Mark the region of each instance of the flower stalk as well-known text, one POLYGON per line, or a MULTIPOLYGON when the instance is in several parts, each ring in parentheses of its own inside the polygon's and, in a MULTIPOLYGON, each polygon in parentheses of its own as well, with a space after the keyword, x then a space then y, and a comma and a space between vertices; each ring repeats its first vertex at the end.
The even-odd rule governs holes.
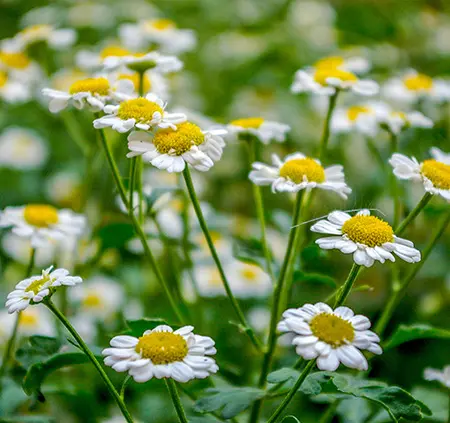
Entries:
POLYGON ((323 161, 326 152, 330 136, 330 128, 332 116, 336 106, 339 93, 340 92, 337 87, 335 93, 329 97, 329 101, 327 113, 323 128, 322 136, 320 141, 318 153, 318 159, 323 161))
POLYGON ((188 423, 188 420, 179 396, 175 381, 174 380, 169 378, 170 379, 165 379, 165 382, 172 401, 174 405, 178 418, 180 423, 188 423))

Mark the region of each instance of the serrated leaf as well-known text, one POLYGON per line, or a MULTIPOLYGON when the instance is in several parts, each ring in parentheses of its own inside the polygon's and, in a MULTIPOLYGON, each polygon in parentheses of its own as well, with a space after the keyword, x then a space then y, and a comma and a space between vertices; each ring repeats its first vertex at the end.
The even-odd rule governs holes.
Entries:
POLYGON ((300 270, 294 271, 293 279, 294 283, 303 283, 320 284, 329 286, 333 288, 337 288, 337 284, 335 280, 329 276, 319 273, 307 273, 300 270))
POLYGON ((226 419, 229 419, 234 417, 248 408, 255 401, 262 398, 264 395, 264 391, 256 388, 246 387, 233 388, 219 388, 209 389, 205 392, 212 394, 195 401, 194 410, 202 413, 213 412, 221 410, 221 416, 226 419))
MULTIPOLYGON (((127 320, 126 323, 129 329, 130 330, 125 333, 132 336, 138 337, 142 336, 146 330, 151 330, 155 328, 160 325, 169 325, 165 320, 158 318, 141 318, 143 319, 131 320, 127 320)), ((179 326, 170 324, 170 325, 175 331, 179 326)))
POLYGON ((27 368, 34 363, 39 362, 58 352, 62 345, 61 341, 56 338, 37 335, 33 335, 28 338, 26 344, 19 349, 16 353, 16 359, 23 367, 27 368))
POLYGON ((421 339, 427 339, 431 338, 438 339, 450 339, 450 330, 442 329, 433 327, 429 325, 421 324, 415 324, 413 325, 400 325, 393 334, 386 342, 383 349, 385 350, 393 348, 398 346, 406 342, 421 339))

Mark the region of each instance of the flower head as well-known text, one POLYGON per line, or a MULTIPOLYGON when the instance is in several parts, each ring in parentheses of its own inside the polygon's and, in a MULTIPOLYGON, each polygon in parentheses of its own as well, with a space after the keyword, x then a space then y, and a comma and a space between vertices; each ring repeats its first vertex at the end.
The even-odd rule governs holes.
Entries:
POLYGON ((450 202, 450 155, 443 152, 439 149, 434 147, 431 150, 432 159, 428 159, 420 163, 413 157, 410 158, 404 155, 397 153, 393 154, 389 162, 393 168, 393 172, 396 177, 400 179, 418 181, 422 182, 425 190, 433 195, 439 195, 450 202))
POLYGON ((444 387, 450 388, 450 365, 446 366, 441 370, 430 368, 426 368, 424 372, 424 379, 430 381, 437 381, 441 383, 444 387))
POLYGON ((126 157, 131 157, 142 155, 143 160, 150 163, 157 168, 166 170, 169 172, 180 172, 184 170, 186 163, 189 164, 199 171, 208 171, 221 157, 225 143, 222 137, 227 132, 222 129, 214 129, 205 131, 201 130, 199 126, 187 121, 179 124, 172 128, 162 129, 153 134, 140 131, 136 131, 130 134, 128 138, 128 147, 130 151, 126 157))
POLYGON ((326 304, 320 302, 315 304, 306 304, 299 308, 286 310, 283 314, 283 319, 278 325, 278 331, 286 333, 290 333, 295 336, 292 341, 292 345, 296 345, 296 353, 307 360, 317 359, 317 367, 322 370, 334 371, 338 368, 340 363, 350 368, 361 370, 368 370, 368 362, 360 350, 366 350, 375 354, 381 354, 382 350, 379 345, 380 339, 375 333, 369 330, 371 324, 368 318, 362 315, 355 315, 350 308, 342 306, 334 310, 326 304))
POLYGON ((159 73, 172 73, 182 70, 183 64, 176 56, 167 56, 155 51, 144 54, 134 54, 122 56, 108 56, 103 61, 103 66, 106 71, 111 71, 120 68, 127 68, 134 71, 144 72, 151 69, 159 73))
POLYGON ((187 382, 193 379, 203 379, 218 371, 218 366, 212 357, 216 352, 212 338, 193 334, 193 326, 185 326, 174 331, 170 326, 160 325, 152 330, 148 330, 139 338, 131 336, 116 336, 110 341, 111 348, 104 349, 102 353, 105 357, 104 361, 105 365, 110 366, 118 372, 127 372, 136 382, 142 383, 154 378, 171 378, 179 382, 187 382))
POLYGON ((243 118, 231 121, 227 126, 229 132, 238 136, 241 134, 244 135, 249 134, 259 139, 262 143, 267 144, 271 141, 282 142, 286 140, 286 134, 290 129, 289 125, 284 124, 272 121, 267 121, 260 117, 252 117, 248 118, 243 118))
POLYGON ((272 155, 273 167, 259 162, 253 163, 253 169, 249 175, 250 180, 257 185, 271 185, 273 192, 297 192, 304 189, 310 190, 316 188, 333 191, 339 194, 342 198, 346 198, 351 192, 344 179, 343 166, 336 165, 324 168, 318 160, 308 157, 301 153, 295 153, 285 157, 284 162, 276 155, 272 155))
POLYGON ((30 84, 26 81, 22 79, 15 78, 11 75, 4 71, 0 70, 0 99, 1 99, 8 103, 21 103, 29 101, 32 97, 30 84))
POLYGON ((82 278, 78 277, 69 276, 69 271, 65 269, 56 269, 52 271, 52 267, 50 267, 45 270, 43 270, 41 275, 30 277, 18 283, 15 288, 7 297, 6 306, 10 314, 26 309, 30 304, 31 301, 38 303, 51 293, 51 288, 55 288, 62 285, 69 286, 73 286, 82 282, 82 278))
POLYGON ((334 211, 328 215, 327 219, 321 220, 313 225, 310 229, 314 232, 329 234, 334 236, 316 239, 316 243, 323 249, 338 249, 345 254, 353 254, 353 259, 356 264, 371 267, 375 261, 379 261, 383 264, 386 260, 395 261, 394 253, 399 257, 409 263, 414 263, 420 261, 421 255, 412 242, 396 236, 392 227, 386 222, 374 216, 371 216, 369 210, 364 209, 353 216, 341 211, 334 211))

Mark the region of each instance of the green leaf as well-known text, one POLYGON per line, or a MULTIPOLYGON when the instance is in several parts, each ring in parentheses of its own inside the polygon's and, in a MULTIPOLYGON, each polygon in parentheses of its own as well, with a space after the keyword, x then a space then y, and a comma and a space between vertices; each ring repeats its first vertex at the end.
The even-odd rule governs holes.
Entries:
POLYGON ((283 383, 289 380, 295 380, 299 378, 300 372, 292 368, 282 368, 280 369, 270 373, 267 378, 268 383, 283 383))
POLYGON ((300 270, 294 271, 293 279, 294 283, 305 283, 326 285, 334 288, 338 286, 335 280, 329 276, 319 273, 307 273, 300 270))
POLYGON ((24 394, 24 393, 21 387, 15 382, 12 379, 6 378, 1 382, 1 386, 0 405, 0 417, 9 415, 14 412, 24 402, 29 398, 24 394))
POLYGON ((62 345, 61 341, 55 338, 44 336, 35 335, 28 338, 26 344, 19 349, 16 353, 16 359, 23 367, 27 368, 33 364, 44 360, 50 356, 58 352, 62 345))
MULTIPOLYGON (((168 324, 165 320, 158 318, 141 318, 143 319, 131 320, 127 320, 126 323, 129 329, 130 330, 125 333, 132 336, 138 337, 142 336, 146 330, 151 330, 155 328, 160 325, 168 325, 168 324)), ((173 325, 169 325, 174 329, 178 328, 180 326, 173 325)))
POLYGON ((430 408, 432 412, 432 416, 427 419, 438 422, 447 422, 448 416, 450 412, 449 407, 448 395, 441 390, 432 388, 422 387, 414 387, 411 393, 414 397, 423 402, 430 408))
POLYGON ((13 416, 6 418, 0 418, 0 423, 53 423, 57 422, 51 417, 42 415, 29 415, 25 416, 21 415, 16 415, 18 416, 13 416))
POLYGON ((194 403, 194 410, 202 413, 213 412, 221 410, 222 417, 226 419, 232 418, 248 408, 255 401, 262 398, 264 395, 264 391, 256 388, 246 387, 235 388, 217 388, 209 389, 205 392, 211 393, 211 395, 201 398, 194 403))
POLYGON ((188 418, 189 423, 220 423, 220 421, 214 417, 210 415, 194 415, 190 414, 189 413, 188 418))
POLYGON ((233 254, 236 259, 244 262, 253 264, 257 265, 263 269, 265 269, 265 259, 263 247, 261 242, 253 237, 248 239, 238 238, 233 245, 233 254))
POLYGON ((438 339, 450 339, 450 330, 435 328, 429 325, 421 324, 416 324, 412 325, 400 325, 389 339, 385 342, 383 349, 386 350, 396 347, 406 342, 414 340, 431 338, 438 339))
POLYGON ((133 238, 135 233, 133 225, 129 223, 115 222, 117 223, 111 223, 104 226, 99 229, 96 235, 100 238, 102 247, 105 250, 111 248, 120 248, 124 246, 126 242, 133 238))

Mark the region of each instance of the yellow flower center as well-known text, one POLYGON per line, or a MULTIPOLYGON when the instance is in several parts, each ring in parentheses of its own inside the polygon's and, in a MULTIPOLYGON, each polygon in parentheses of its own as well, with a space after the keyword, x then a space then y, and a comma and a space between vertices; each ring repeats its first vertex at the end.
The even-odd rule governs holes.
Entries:
POLYGON ((404 78, 404 84, 408 90, 415 91, 430 91, 433 86, 433 82, 432 78, 424 74, 418 73, 418 74, 410 76, 404 78))
POLYGON ((361 114, 368 114, 372 113, 372 109, 368 107, 364 106, 353 106, 349 108, 348 107, 347 113, 348 119, 352 122, 356 121, 361 114))
POLYGON ((127 56, 131 54, 128 50, 122 47, 118 46, 108 46, 103 49, 100 53, 100 57, 101 59, 105 59, 107 57, 113 56, 120 57, 127 56))
POLYGON ((32 292, 36 295, 37 295, 44 285, 46 283, 50 281, 50 278, 48 273, 43 272, 42 277, 42 278, 36 280, 31 283, 24 291, 27 292, 32 292))
POLYGON ((344 63, 344 58, 339 56, 332 56, 324 58, 323 58, 317 61, 313 66, 317 69, 321 68, 324 69, 337 68, 343 65, 344 63))
POLYGON ((220 273, 219 272, 216 268, 209 273, 207 283, 210 286, 214 287, 218 287, 223 285, 220 273))
POLYGON ((83 298, 82 304, 87 308, 99 308, 101 307, 103 303, 101 298, 98 295, 94 294, 88 294, 87 296, 83 298))
POLYGON ((22 326, 35 327, 38 323, 38 319, 36 315, 36 314, 26 311, 22 311, 19 316, 19 322, 20 326, 22 326))
POLYGON ((264 119, 259 117, 252 117, 248 118, 244 118, 231 121, 230 124, 234 126, 237 126, 245 128, 250 128, 257 129, 264 123, 264 119))
POLYGON ((330 345, 334 348, 336 348, 345 344, 352 342, 355 336, 355 332, 351 323, 336 315, 324 312, 313 317, 309 324, 314 335, 324 342, 330 345))
POLYGON ((433 159, 428 159, 430 160, 425 160, 422 164, 421 170, 422 174, 432 182, 435 187, 441 189, 450 190, 450 165, 437 161, 433 159))
POLYGON ((30 63, 30 59, 24 54, 19 52, 20 53, 12 53, 0 52, 0 61, 4 63, 7 66, 11 68, 20 69, 24 69, 28 67, 30 63))
POLYGON ((6 85, 7 81, 8 81, 8 77, 6 73, 1 71, 0 72, 0 87, 4 87, 2 86, 6 85))
POLYGON ((150 359, 154 365, 165 364, 182 361, 186 356, 188 352, 188 347, 184 338, 180 335, 169 332, 152 332, 139 338, 139 341, 135 348, 136 352, 140 353, 142 357, 150 359))
POLYGON ((173 154, 180 155, 190 150, 193 145, 201 145, 204 141, 204 135, 198 126, 190 122, 185 122, 178 125, 176 131, 169 129, 164 129, 157 132, 153 139, 153 143, 159 152, 165 154, 169 153, 173 154))
POLYGON ((407 117, 406 113, 399 111, 394 111, 390 113, 391 117, 395 118, 399 118, 405 121, 407 121, 407 117))
POLYGON ((151 20, 147 22, 147 26, 152 29, 160 31, 164 31, 166 30, 173 29, 177 26, 176 25, 172 20, 162 18, 164 19, 159 19, 151 20))
POLYGON ((241 274, 242 276, 247 282, 254 283, 256 282, 258 278, 258 274, 256 270, 251 266, 248 266, 241 270, 241 274))
POLYGON ((27 223, 33 226, 41 228, 46 228, 57 223, 59 219, 58 210, 52 206, 48 205, 38 204, 31 204, 24 207, 24 218, 27 223))
POLYGON ((350 82, 355 83, 358 79, 354 73, 337 68, 318 67, 315 72, 314 77, 315 81, 324 86, 328 85, 326 80, 329 78, 336 78, 343 82, 350 82))
POLYGON ((69 94, 75 94, 81 92, 88 92, 92 94, 96 94, 102 96, 108 96, 110 87, 108 80, 105 78, 101 77, 99 78, 89 78, 74 82, 71 86, 69 90, 69 94))
MULTIPOLYGON (((131 74, 120 74, 118 78, 120 80, 127 79, 133 82, 136 91, 139 91, 140 78, 138 73, 135 73, 131 74)), ((144 74, 143 83, 143 92, 149 92, 151 89, 151 82, 149 78, 145 75, 144 74)))
MULTIPOLYGON (((37 41, 38 39, 42 39, 48 36, 52 31, 52 26, 47 24, 39 24, 37 25, 33 25, 26 28, 22 30, 19 34, 28 38, 33 38, 37 41)), ((35 40, 31 40, 29 41, 33 41, 35 40)))
POLYGON ((374 216, 356 215, 346 221, 342 227, 342 232, 347 235, 349 239, 357 243, 363 244, 370 247, 380 246, 387 242, 392 242, 394 233, 392 227, 386 222, 374 216))
POLYGON ((118 118, 125 120, 130 119, 134 119, 139 122, 143 123, 152 121, 154 113, 158 112, 163 116, 163 109, 156 103, 141 97, 140 98, 128 100, 121 103, 118 110, 118 118))
POLYGON ((297 184, 302 183, 305 179, 309 182, 314 182, 321 183, 325 181, 325 172, 323 167, 318 163, 314 160, 310 158, 304 158, 300 159, 295 159, 287 161, 280 169, 280 176, 289 179, 297 184))

